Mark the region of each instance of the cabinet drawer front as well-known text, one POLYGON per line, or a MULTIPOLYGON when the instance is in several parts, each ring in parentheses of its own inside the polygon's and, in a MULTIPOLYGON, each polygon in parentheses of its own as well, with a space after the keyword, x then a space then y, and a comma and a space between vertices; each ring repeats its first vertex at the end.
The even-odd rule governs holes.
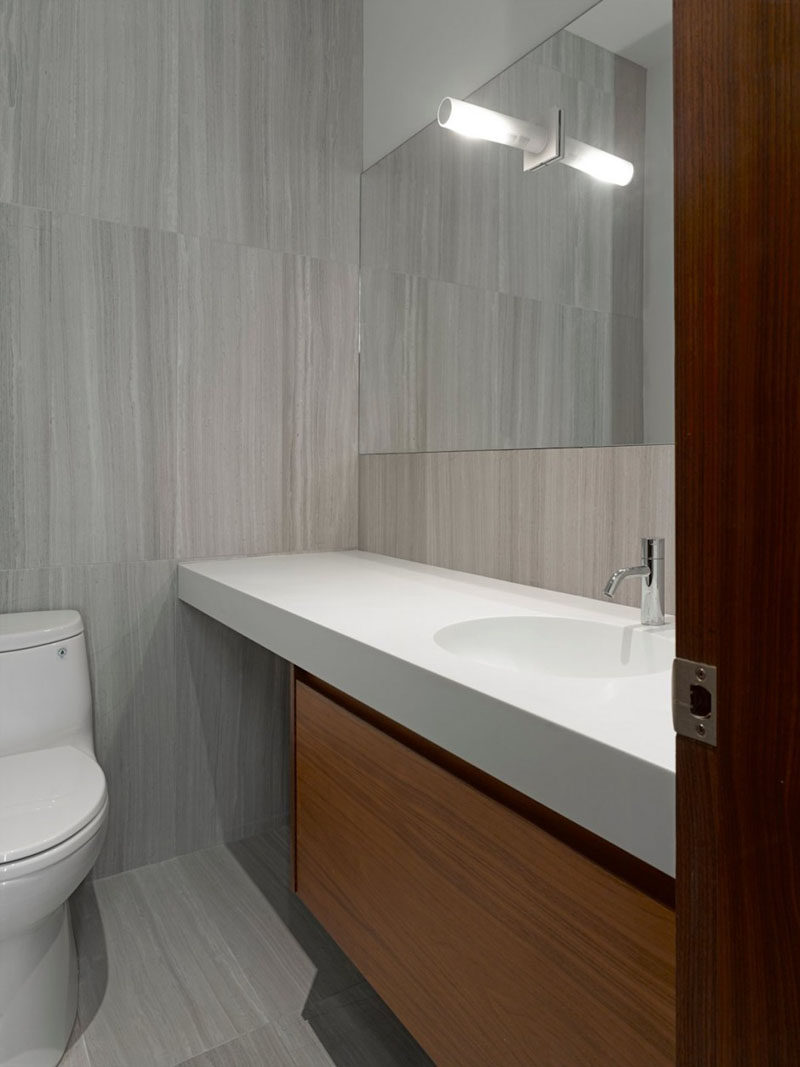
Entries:
POLYGON ((299 681, 295 709, 295 819, 297 892, 440 1067, 541 1067, 655 1067, 674 1063, 674 913, 595 865, 523 818, 299 681))

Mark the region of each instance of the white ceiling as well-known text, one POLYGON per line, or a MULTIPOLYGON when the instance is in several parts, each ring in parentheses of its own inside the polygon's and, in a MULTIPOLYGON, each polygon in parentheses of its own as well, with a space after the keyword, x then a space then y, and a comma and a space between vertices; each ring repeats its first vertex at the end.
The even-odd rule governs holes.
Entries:
POLYGON ((655 54, 651 55, 650 43, 659 30, 672 22, 672 0, 603 0, 593 8, 572 23, 569 27, 570 31, 607 49, 647 67, 656 59, 655 54))

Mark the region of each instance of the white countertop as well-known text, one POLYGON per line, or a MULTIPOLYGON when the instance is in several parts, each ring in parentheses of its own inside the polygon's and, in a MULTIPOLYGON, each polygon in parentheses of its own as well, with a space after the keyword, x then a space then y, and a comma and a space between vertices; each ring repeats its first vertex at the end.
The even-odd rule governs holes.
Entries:
POLYGON ((619 679, 569 678, 529 674, 483 665, 445 650, 433 641, 435 631, 455 622, 491 616, 546 615, 636 625, 640 612, 631 608, 358 551, 206 560, 178 566, 180 599, 666 873, 674 876, 674 735, 671 718, 669 672, 619 679))

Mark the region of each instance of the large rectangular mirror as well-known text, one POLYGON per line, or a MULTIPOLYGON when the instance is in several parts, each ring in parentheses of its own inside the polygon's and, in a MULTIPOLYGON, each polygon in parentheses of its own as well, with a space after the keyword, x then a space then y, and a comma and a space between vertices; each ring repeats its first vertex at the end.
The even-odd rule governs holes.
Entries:
MULTIPOLYGON (((524 173, 522 151, 454 133, 432 122, 363 173, 361 206, 362 244, 360 443, 362 453, 619 445, 673 441, 673 254, 672 45, 670 0, 605 0, 517 61, 467 98, 472 103, 532 122, 560 107, 566 134, 633 163, 633 181, 621 188, 559 163, 524 173)), ((440 101, 431 100, 432 117, 440 101)))

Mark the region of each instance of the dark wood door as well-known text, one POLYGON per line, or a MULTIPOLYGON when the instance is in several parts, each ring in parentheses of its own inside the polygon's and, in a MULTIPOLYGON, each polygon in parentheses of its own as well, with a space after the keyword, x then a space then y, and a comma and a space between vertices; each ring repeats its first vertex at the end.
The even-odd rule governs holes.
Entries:
POLYGON ((714 750, 691 740, 678 739, 678 1061, 681 1067, 793 1067, 800 1062, 800 0, 675 0, 677 536, 678 655, 718 666, 718 744, 714 750))

